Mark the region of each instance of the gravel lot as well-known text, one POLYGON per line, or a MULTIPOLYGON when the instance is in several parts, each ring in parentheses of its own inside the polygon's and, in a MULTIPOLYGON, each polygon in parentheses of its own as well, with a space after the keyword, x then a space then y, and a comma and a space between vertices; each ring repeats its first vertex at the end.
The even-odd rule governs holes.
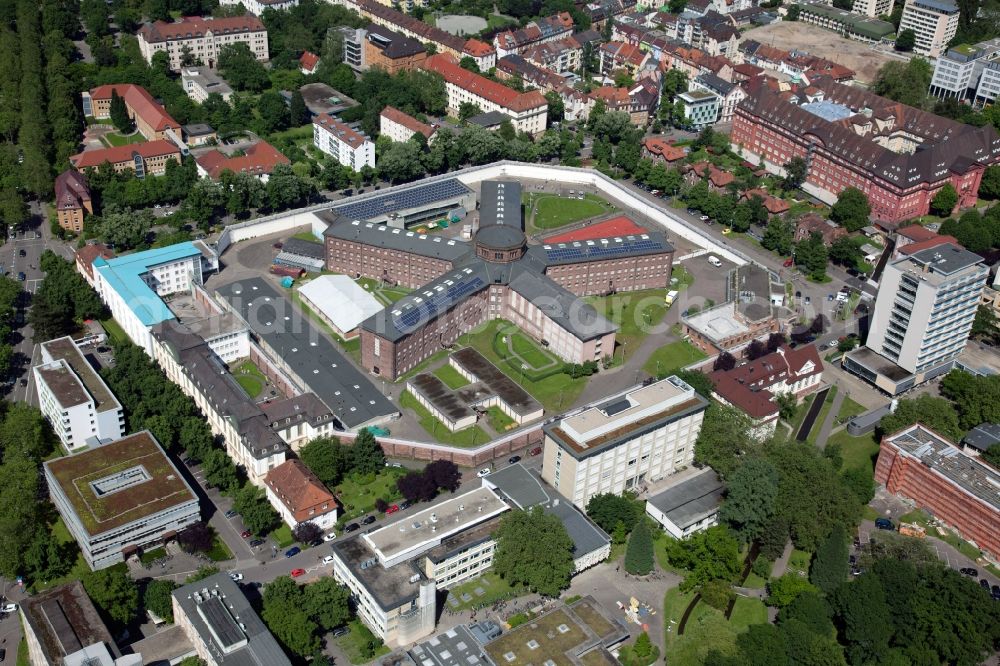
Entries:
POLYGON ((805 23, 781 21, 773 24, 752 29, 743 33, 743 40, 753 40, 778 48, 789 50, 801 50, 833 61, 855 70, 857 81, 867 84, 871 82, 880 67, 894 58, 863 43, 846 39, 831 31, 805 23))

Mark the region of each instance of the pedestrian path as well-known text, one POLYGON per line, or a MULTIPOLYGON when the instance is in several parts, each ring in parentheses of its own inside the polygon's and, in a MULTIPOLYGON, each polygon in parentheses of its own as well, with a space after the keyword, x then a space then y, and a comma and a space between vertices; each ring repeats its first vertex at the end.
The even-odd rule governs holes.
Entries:
POLYGON ((823 424, 821 424, 819 432, 816 439, 816 445, 821 450, 825 449, 826 443, 836 422, 839 413, 846 396, 846 392, 840 389, 834 397, 829 411, 823 424))

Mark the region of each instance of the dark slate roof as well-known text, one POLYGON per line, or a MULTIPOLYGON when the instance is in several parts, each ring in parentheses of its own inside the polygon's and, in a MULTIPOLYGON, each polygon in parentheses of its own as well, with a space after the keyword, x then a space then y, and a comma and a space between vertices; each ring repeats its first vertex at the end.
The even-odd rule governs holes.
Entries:
POLYGON ((725 492, 725 486, 713 470, 708 469, 703 472, 671 487, 654 496, 650 497, 647 501, 663 513, 682 530, 716 513, 721 505, 725 492))
POLYGON ((248 324, 258 338, 278 354, 285 365, 300 378, 317 397, 325 403, 346 429, 354 429, 399 413, 393 405, 352 362, 342 354, 296 309, 266 281, 260 278, 251 278, 219 287, 218 292, 248 324))
POLYGON ((574 559, 604 547, 610 540, 608 535, 569 502, 548 486, 534 473, 525 468, 520 462, 492 473, 484 479, 484 483, 498 491, 502 498, 511 502, 521 509, 525 509, 540 505, 545 513, 556 516, 564 526, 574 545, 574 559))
MULTIPOLYGON (((992 126, 974 127, 880 97, 861 88, 838 83, 826 76, 814 78, 811 85, 823 91, 825 101, 845 106, 854 114, 842 120, 829 121, 803 108, 804 98, 797 104, 790 99, 799 93, 778 93, 763 85, 756 87, 740 105, 741 110, 782 128, 787 132, 804 138, 815 137, 825 149, 840 158, 900 188, 913 187, 923 182, 935 183, 949 177, 949 172, 964 173, 971 163, 990 165, 1000 160, 1000 136, 992 126), (896 153, 876 143, 872 135, 862 136, 853 131, 852 124, 859 114, 880 120, 894 119, 893 127, 920 137, 923 142, 913 154, 896 153)), ((752 53, 752 44, 744 41, 740 49, 752 53)))
POLYGON ((366 29, 367 35, 366 39, 374 46, 380 49, 385 57, 392 59, 411 57, 425 52, 425 46, 419 41, 370 22, 366 29))
POLYGON ((705 73, 696 78, 696 82, 723 96, 728 95, 736 86, 736 84, 731 83, 711 73, 705 73))
POLYGON ((509 283, 510 288, 519 293, 522 297, 538 306, 549 319, 581 340, 590 340, 617 331, 617 326, 598 313, 591 305, 554 282, 546 279, 540 279, 536 273, 521 270, 517 272, 509 283))
POLYGON ((983 452, 1000 443, 1000 424, 992 423, 983 423, 970 430, 963 440, 963 444, 969 447, 977 450, 983 452))
POLYGON ((468 118, 467 122, 476 125, 486 128, 497 126, 503 123, 503 121, 508 119, 509 116, 499 111, 491 111, 476 115, 472 117, 468 118))
MULTIPOLYGON (((324 231, 324 236, 357 242, 372 247, 392 249, 430 258, 442 259, 453 263, 466 256, 472 249, 468 243, 435 235, 429 235, 388 226, 384 224, 350 221, 340 218, 324 231)), ((324 212, 319 215, 329 220, 329 212, 324 212)))
POLYGON ((294 238, 290 238, 283 243, 282 252, 325 261, 325 252, 323 244, 317 241, 309 241, 302 239, 294 238))

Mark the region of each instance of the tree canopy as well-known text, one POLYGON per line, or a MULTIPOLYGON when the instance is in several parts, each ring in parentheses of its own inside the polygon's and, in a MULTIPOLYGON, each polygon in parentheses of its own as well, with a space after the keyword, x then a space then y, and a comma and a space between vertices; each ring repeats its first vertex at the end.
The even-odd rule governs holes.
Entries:
POLYGON ((544 596, 555 597, 568 586, 574 568, 573 543, 561 521, 553 515, 546 514, 541 507, 536 506, 526 511, 513 511, 504 515, 495 534, 497 545, 494 557, 494 571, 512 585, 523 585, 544 596))
POLYGON ((869 224, 869 217, 871 213, 870 205, 866 195, 860 190, 854 187, 848 187, 841 191, 835 204, 831 207, 830 218, 852 233, 869 224))

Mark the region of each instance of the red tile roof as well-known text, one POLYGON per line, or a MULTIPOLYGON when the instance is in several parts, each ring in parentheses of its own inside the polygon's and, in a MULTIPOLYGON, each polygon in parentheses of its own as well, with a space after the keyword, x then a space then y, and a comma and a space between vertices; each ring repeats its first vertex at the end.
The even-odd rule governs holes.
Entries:
POLYGON ((320 59, 318 55, 308 51, 305 51, 300 57, 299 61, 302 68, 310 73, 314 71, 320 59))
POLYGON ((545 243, 561 243, 608 238, 626 235, 647 233, 648 230, 640 226, 627 216, 622 215, 593 224, 589 224, 579 229, 543 239, 545 243))
POLYGON ((764 206, 771 215, 787 212, 790 208, 790 204, 786 201, 768 194, 764 189, 758 188, 745 191, 742 195, 742 198, 749 200, 756 196, 760 197, 764 206))
POLYGON ((93 100, 111 99, 112 92, 116 92, 125 102, 135 115, 140 118, 157 132, 169 129, 180 129, 180 124, 171 117, 161 105, 156 102, 146 89, 140 86, 131 84, 112 84, 100 86, 91 90, 89 94, 93 100))
POLYGON ((719 169, 713 164, 706 162, 700 162, 690 166, 690 171, 694 171, 699 177, 705 177, 707 169, 709 182, 717 188, 722 188, 734 181, 735 177, 732 173, 719 169))
POLYGON ((520 93, 508 87, 460 67, 449 54, 439 54, 428 57, 422 66, 424 69, 438 73, 449 83, 515 112, 521 112, 545 106, 547 102, 541 92, 535 91, 520 93))
POLYGON ((961 245, 956 238, 949 235, 936 235, 925 240, 913 242, 903 246, 899 250, 900 255, 908 255, 945 244, 961 245))
POLYGON ((265 483, 289 510, 297 522, 303 522, 338 509, 339 503, 313 472, 298 459, 291 459, 272 469, 265 477, 265 483))
POLYGON ((245 150, 245 155, 231 157, 218 150, 212 150, 196 158, 197 162, 208 174, 211 178, 217 180, 221 175, 223 171, 229 170, 235 174, 243 172, 258 176, 271 173, 276 165, 283 164, 290 164, 290 160, 271 145, 264 141, 260 141, 245 150))
POLYGON ((56 179, 54 184, 55 194, 55 202, 57 210, 74 210, 84 208, 84 202, 91 201, 91 195, 85 175, 70 169, 61 173, 56 179))
POLYGON ((664 139, 657 137, 648 137, 643 140, 644 147, 650 154, 661 157, 666 161, 671 162, 677 161, 684 158, 686 154, 682 148, 676 146, 664 139))
POLYGON ((143 26, 138 33, 147 43, 154 43, 168 41, 201 38, 207 33, 220 34, 247 33, 265 31, 267 30, 259 18, 251 14, 240 16, 216 18, 205 18, 198 16, 183 17, 174 22, 158 21, 143 26))
POLYGON ((939 234, 925 227, 918 224, 912 224, 898 229, 897 234, 910 240, 915 242, 922 241, 934 238, 939 234))
POLYGON ((715 371, 709 375, 715 387, 714 391, 726 401, 742 410, 755 419, 765 419, 777 415, 779 409, 770 388, 782 382, 791 383, 823 372, 824 366, 814 344, 793 349, 785 345, 777 351, 728 371, 715 371), (813 368, 805 369, 810 362, 813 368))
POLYGON ((86 245, 76 251, 76 260, 83 268, 92 279, 93 275, 93 262, 99 257, 103 258, 107 260, 115 257, 115 253, 112 249, 101 243, 95 243, 86 245))
POLYGON ((426 138, 430 138, 435 130, 431 126, 421 122, 415 118, 391 106, 386 106, 382 111, 380 115, 415 132, 423 134, 426 138))
POLYGON ((322 126, 327 130, 335 135, 339 139, 353 148, 357 148, 363 144, 367 138, 353 129, 338 119, 333 117, 328 114, 321 114, 313 118, 313 124, 322 126))
POLYGON ((71 164, 77 169, 83 169, 91 167, 97 167, 106 162, 113 164, 132 160, 133 153, 137 153, 145 159, 173 154, 180 158, 180 151, 172 142, 165 140, 155 140, 147 142, 86 151, 70 157, 71 164))
POLYGON ((463 52, 473 57, 483 57, 488 56, 494 53, 494 49, 491 45, 476 39, 468 39, 465 43, 463 50, 463 52))

